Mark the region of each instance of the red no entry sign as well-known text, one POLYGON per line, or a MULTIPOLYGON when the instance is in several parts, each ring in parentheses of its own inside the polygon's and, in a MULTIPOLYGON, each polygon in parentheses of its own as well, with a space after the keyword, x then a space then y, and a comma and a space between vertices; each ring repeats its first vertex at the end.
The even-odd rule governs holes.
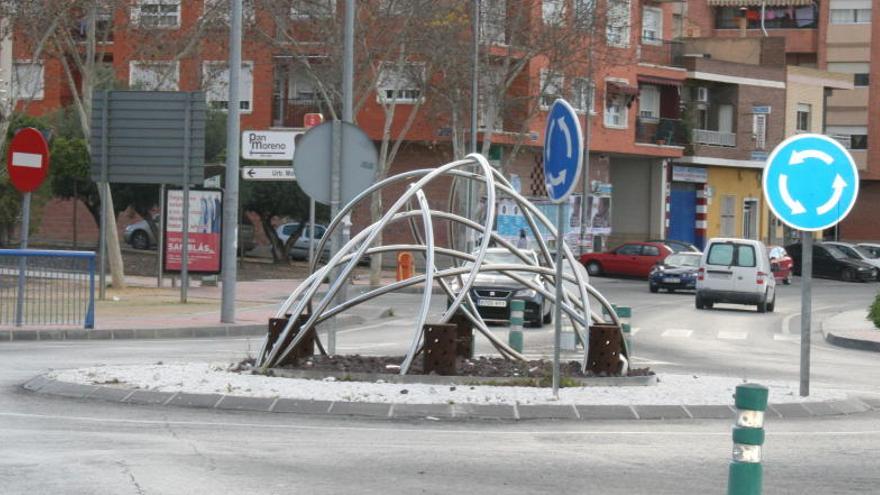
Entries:
POLYGON ((21 192, 32 192, 40 186, 47 176, 49 167, 49 152, 47 143, 43 135, 39 130, 32 128, 24 128, 17 132, 9 147, 7 158, 7 170, 12 184, 21 192))

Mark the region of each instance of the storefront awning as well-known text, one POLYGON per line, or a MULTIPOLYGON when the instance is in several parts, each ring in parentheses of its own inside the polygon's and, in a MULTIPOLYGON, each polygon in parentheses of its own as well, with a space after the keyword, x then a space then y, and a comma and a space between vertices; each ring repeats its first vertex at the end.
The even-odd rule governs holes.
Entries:
POLYGON ((764 0, 762 3, 762 0, 707 0, 708 6, 719 7, 751 7, 760 6, 763 4, 769 7, 804 6, 813 4, 813 0, 764 0))
POLYGON ((679 80, 669 79, 660 77, 645 75, 638 75, 637 79, 641 83, 651 84, 665 86, 672 86, 679 87, 683 85, 683 81, 679 80))
POLYGON ((633 86, 625 83, 620 82, 616 82, 609 81, 607 84, 607 91, 610 93, 625 95, 630 96, 638 96, 639 90, 637 86, 633 86))

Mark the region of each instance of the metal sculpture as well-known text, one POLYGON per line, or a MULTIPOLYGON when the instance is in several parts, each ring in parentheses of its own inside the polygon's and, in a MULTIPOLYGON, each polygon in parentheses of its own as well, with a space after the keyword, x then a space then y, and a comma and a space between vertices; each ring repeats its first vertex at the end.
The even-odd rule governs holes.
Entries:
MULTIPOLYGON (((422 283, 424 289, 412 337, 399 374, 406 374, 418 352, 428 314, 434 282, 440 286, 450 302, 438 321, 445 324, 459 311, 469 319, 477 330, 507 359, 526 360, 523 356, 494 335, 478 312, 471 296, 471 289, 479 273, 498 272, 528 288, 537 291, 553 304, 557 304, 554 291, 545 288, 555 284, 556 273, 553 258, 539 229, 539 223, 556 239, 561 240, 553 224, 529 201, 514 190, 510 183, 479 154, 470 154, 466 158, 435 168, 414 170, 386 178, 367 189, 350 201, 331 222, 316 251, 322 253, 327 240, 357 204, 391 185, 409 181, 409 186, 380 219, 358 233, 320 268, 314 260, 309 278, 298 286, 277 311, 275 317, 289 319, 274 342, 267 335, 258 358, 258 365, 265 370, 283 361, 316 325, 364 302, 394 291, 422 283), (425 273, 377 288, 335 305, 334 298, 350 277, 359 260, 366 255, 402 251, 418 252, 425 260, 425 273), (495 205, 498 197, 508 197, 518 205, 537 243, 538 265, 512 243, 492 231, 496 216, 495 205), (458 181, 470 181, 484 187, 486 198, 485 216, 479 222, 454 213, 458 181), (452 178, 447 211, 431 210, 423 190, 428 184, 441 178, 452 178), (416 244, 372 245, 378 233, 390 225, 407 222, 416 244), (489 245, 506 248, 525 264, 483 264, 489 245), (472 231, 478 236, 479 244, 473 252, 466 252, 453 232, 456 225, 472 231), (436 221, 446 221, 449 246, 437 246, 433 227, 436 221), (447 256, 454 260, 453 267, 439 269, 436 265, 436 255, 447 256), (319 297, 318 290, 326 280, 330 287, 319 297), (540 283, 525 275, 538 274, 541 278, 540 283)), ((584 349, 582 366, 587 367, 590 322, 603 323, 606 314, 615 326, 622 327, 610 303, 589 282, 587 272, 578 268, 579 262, 565 243, 557 240, 556 245, 563 248, 564 260, 572 269, 562 277, 568 282, 576 285, 577 291, 563 290, 562 312, 570 321, 584 349), (605 310, 600 313, 591 309, 591 297, 605 310)), ((625 347, 621 353, 621 371, 626 372, 628 365, 625 347)))

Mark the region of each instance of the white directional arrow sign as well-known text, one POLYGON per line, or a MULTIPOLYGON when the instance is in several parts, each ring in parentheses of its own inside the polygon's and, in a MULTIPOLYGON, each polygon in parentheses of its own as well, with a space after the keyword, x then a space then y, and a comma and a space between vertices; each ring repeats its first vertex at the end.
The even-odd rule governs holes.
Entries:
POLYGON ((275 181, 295 181, 296 179, 293 167, 243 167, 241 174, 243 179, 248 180, 275 181))
POLYGON ((816 211, 820 215, 827 213, 833 209, 840 201, 844 190, 847 186, 847 184, 843 178, 838 174, 835 178, 832 187, 834 191, 830 199, 825 203, 818 207, 816 211))
POLYGON ((832 165, 835 159, 826 153, 819 150, 806 150, 800 151, 796 150, 791 152, 791 156, 789 162, 790 165, 796 165, 804 163, 806 159, 812 158, 819 159, 827 165, 832 165))
POLYGON ((801 214, 806 212, 806 210, 802 203, 792 198, 788 188, 788 176, 782 173, 779 177, 779 186, 780 194, 787 207, 791 209, 791 214, 796 215, 801 214))
MULTIPOLYGON (((549 133, 553 133, 557 124, 565 139, 566 147, 565 157, 570 159, 573 154, 573 145, 571 132, 564 118, 561 117, 550 122, 551 124, 549 133)), ((562 170, 557 175, 549 174, 547 178, 550 185, 555 188, 565 183, 566 175, 567 170, 562 170)), ((546 159, 549 160, 552 155, 552 147, 548 144, 546 147, 546 159)))

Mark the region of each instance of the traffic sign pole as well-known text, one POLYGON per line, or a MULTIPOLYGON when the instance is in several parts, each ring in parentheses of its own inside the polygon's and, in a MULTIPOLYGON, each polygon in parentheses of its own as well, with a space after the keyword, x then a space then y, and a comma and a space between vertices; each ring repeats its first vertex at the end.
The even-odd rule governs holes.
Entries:
POLYGON ((558 398, 559 394, 560 376, 560 356, 562 321, 562 295, 563 289, 562 278, 563 272, 562 268, 563 234, 563 224, 564 220, 563 209, 563 204, 557 204, 556 233, 556 253, 555 264, 556 268, 555 289, 554 324, 554 349, 553 372, 553 396, 558 398))
POLYGON ((811 287, 813 256, 813 241, 812 232, 802 231, 802 253, 801 257, 802 263, 801 269, 802 293, 801 326, 800 363, 800 396, 805 397, 809 396, 810 374, 811 309, 812 304, 811 295, 811 287))
MULTIPOLYGON (((26 260, 27 256, 21 256, 19 263, 19 272, 17 293, 15 326, 18 327, 22 326, 23 321, 24 301, 24 297, 26 281, 26 271, 27 267, 26 260)), ((29 234, 31 195, 32 193, 26 192, 23 197, 22 204, 22 221, 20 230, 21 246, 22 250, 27 249, 29 234)))

